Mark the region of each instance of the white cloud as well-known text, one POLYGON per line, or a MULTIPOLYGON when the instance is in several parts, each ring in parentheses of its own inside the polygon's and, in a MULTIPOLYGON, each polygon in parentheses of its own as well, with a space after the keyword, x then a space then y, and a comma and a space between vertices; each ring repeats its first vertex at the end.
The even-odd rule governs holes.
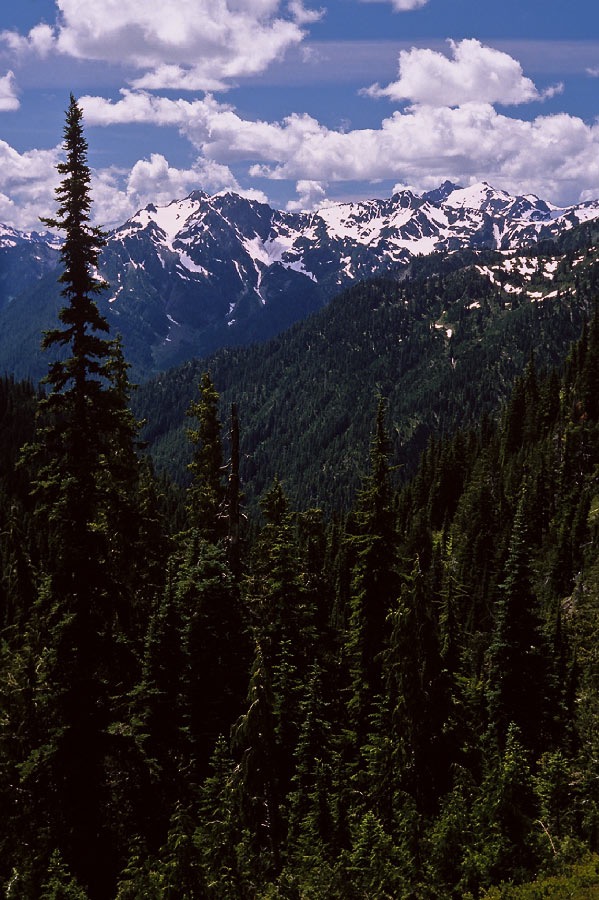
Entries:
MULTIPOLYGON (((138 210, 149 203, 166 204, 176 198, 183 198, 193 190, 199 189, 211 194, 232 191, 262 202, 269 202, 263 191, 243 188, 227 165, 211 160, 198 158, 189 169, 181 169, 170 165, 162 154, 151 154, 150 158, 138 160, 129 171, 113 167, 92 171, 91 194, 93 204, 92 211, 94 222, 107 229, 119 225, 138 210)), ((45 230, 38 217, 54 215, 56 207, 55 189, 61 179, 55 168, 61 157, 61 147, 48 151, 31 151, 21 154, 4 141, 0 141, 0 221, 24 231, 45 230)))
POLYGON ((394 101, 406 100, 416 103, 434 106, 457 106, 470 102, 520 104, 552 96, 561 90, 561 86, 555 86, 543 93, 539 92, 531 79, 524 76, 520 63, 507 53, 482 45, 477 39, 465 39, 459 42, 449 41, 451 58, 427 48, 415 48, 401 51, 399 57, 399 79, 385 87, 375 84, 364 92, 375 97, 385 97, 394 101))
POLYGON ((7 30, 0 32, 0 40, 14 53, 21 56, 28 53, 32 53, 44 59, 55 46, 56 38, 55 33, 51 27, 44 23, 40 23, 33 28, 25 38, 16 31, 7 30))
MULTIPOLYGON (((599 124, 588 125, 578 118, 563 114, 537 118, 531 122, 499 115, 491 105, 470 103, 458 108, 417 107, 403 114, 398 112, 382 122, 380 129, 355 130, 345 134, 314 125, 302 142, 297 142, 296 121, 284 125, 278 139, 288 138, 286 149, 277 163, 253 165, 251 174, 268 178, 338 181, 397 179, 421 189, 433 188, 446 178, 466 184, 484 179, 513 192, 534 192, 557 203, 572 203, 587 189, 599 193, 599 124)), ((274 158, 277 151, 274 143, 261 149, 264 156, 269 149, 274 158)))
POLYGON ((155 89, 210 90, 224 88, 230 80, 262 72, 275 60, 282 58, 287 49, 301 42, 304 36, 302 26, 320 19, 321 12, 306 8, 300 0, 292 0, 287 11, 281 8, 281 0, 162 0, 161 4, 139 0, 105 0, 100 4, 82 0, 56 0, 59 13, 55 29, 41 23, 24 37, 15 32, 5 32, 0 36, 12 51, 22 53, 32 50, 43 56, 53 49, 68 56, 84 60, 97 60, 120 65, 124 62, 140 71, 134 86, 155 89))
MULTIPOLYGON (((86 124, 142 122, 178 128, 198 147, 198 159, 188 168, 174 168, 162 154, 152 154, 126 171, 109 168, 94 172, 92 186, 94 220, 107 227, 121 223, 137 209, 150 202, 165 203, 197 188, 213 193, 231 190, 244 193, 243 186, 228 166, 233 163, 245 167, 249 177, 296 181, 297 199, 288 202, 288 209, 312 209, 324 203, 326 186, 338 182, 390 180, 421 190, 433 188, 446 178, 466 184, 484 179, 514 193, 532 192, 561 205, 599 195, 599 123, 591 124, 568 114, 542 116, 530 121, 499 114, 489 103, 467 103, 458 108, 417 106, 383 119, 379 128, 342 132, 329 129, 310 116, 293 114, 280 122, 244 120, 234 109, 209 97, 191 102, 150 96, 144 93, 128 92, 115 104, 99 98, 85 98, 86 124)), ((54 190, 59 149, 20 154, 5 142, 0 142, 0 221, 25 229, 40 228, 37 216, 54 213, 54 190)), ((244 191, 266 202, 263 192, 244 191)))
POLYGON ((87 120, 93 124, 145 122, 178 128, 205 158, 225 165, 246 164, 251 178, 288 179, 305 184, 394 179, 427 190, 446 178, 464 183, 484 179, 509 190, 536 193, 555 202, 574 202, 582 191, 597 190, 599 183, 599 124, 587 124, 580 118, 564 114, 537 117, 531 121, 502 115, 489 103, 469 102, 455 108, 414 105, 404 112, 396 111, 376 129, 331 130, 307 114, 293 114, 278 122, 243 119, 231 106, 219 103, 211 96, 191 102, 155 97, 143 92, 126 92, 117 103, 98 98, 82 98, 87 120))
POLYGON ((311 24, 321 20, 324 16, 326 12, 324 8, 318 9, 312 9, 306 8, 301 0, 290 0, 288 7, 290 13, 294 21, 300 26, 311 24))
POLYGON ((127 179, 127 193, 140 198, 141 203, 145 200, 160 204, 186 195, 194 188, 199 188, 201 175, 197 169, 182 170, 170 166, 166 158, 160 154, 152 153, 150 159, 139 160, 133 167, 127 179))
POLYGON ((0 221, 23 230, 43 230, 44 226, 39 222, 39 216, 53 213, 55 206, 54 190, 58 183, 58 176, 55 168, 59 158, 59 149, 47 150, 32 150, 21 154, 5 141, 0 141, 0 221))
POLYGON ((321 182, 313 180, 299 180, 296 185, 296 189, 298 196, 297 200, 289 201, 286 206, 287 211, 312 211, 323 205, 326 200, 326 193, 325 188, 321 182))
POLYGON ((220 103, 210 95, 195 101, 176 100, 152 95, 144 91, 125 91, 120 100, 115 102, 98 97, 81 97, 79 101, 84 111, 86 123, 92 125, 108 125, 130 123, 142 123, 163 126, 176 126, 206 157, 227 162, 250 158, 267 162, 281 159, 300 151, 302 143, 320 132, 321 127, 317 120, 305 114, 293 114, 279 123, 246 120, 240 117, 230 105, 220 103))
POLYGON ((16 111, 20 105, 16 91, 16 84, 14 74, 11 70, 4 76, 0 77, 0 112, 7 111, 16 111))
POLYGON ((599 67, 587 67, 586 72, 589 76, 594 77, 599 77, 599 67))
MULTIPOLYGON (((568 115, 540 116, 531 121, 499 114, 493 104, 518 104, 543 99, 559 87, 541 93, 512 56, 472 39, 450 44, 450 55, 428 49, 406 49, 399 55, 399 78, 387 87, 374 86, 369 93, 411 103, 370 129, 328 128, 311 115, 295 112, 278 121, 245 118, 232 105, 219 102, 210 94, 190 100, 156 95, 148 89, 220 86, 230 78, 258 70, 303 36, 300 26, 318 16, 298 0, 206 0, 164 0, 160 7, 145 0, 106 0, 101 8, 84 0, 57 0, 61 13, 55 30, 40 24, 23 39, 13 33, 0 36, 15 53, 48 54, 54 45, 72 56, 120 62, 125 58, 139 67, 141 88, 123 90, 118 100, 89 96, 80 98, 87 126, 152 125, 178 130, 195 148, 198 159, 188 168, 177 168, 158 152, 138 161, 129 169, 106 168, 93 173, 94 219, 107 227, 118 224, 147 202, 165 203, 198 187, 212 193, 235 189, 265 201, 264 193, 246 189, 252 178, 295 181, 297 196, 286 204, 288 209, 315 209, 335 183, 388 181, 412 185, 417 191, 435 187, 446 178, 466 184, 484 179, 513 192, 534 192, 557 203, 572 203, 580 196, 599 195, 599 126, 568 115)), ((21 154, 0 141, 0 220, 22 228, 38 227, 38 214, 53 214, 58 149, 21 154)), ((0 111, 19 107, 12 72, 0 79, 0 111)))
POLYGON ((192 101, 180 99, 174 100, 153 95, 145 91, 135 91, 123 89, 121 100, 114 102, 97 96, 81 96, 78 101, 83 111, 86 124, 103 126, 130 123, 185 127, 189 123, 197 123, 203 121, 208 115, 229 110, 229 106, 216 101, 209 95, 204 99, 192 101))
POLYGON ((292 114, 280 123, 247 120, 240 117, 232 106, 218 102, 210 95, 195 101, 176 100, 152 95, 147 92, 123 90, 121 99, 115 102, 99 97, 83 96, 79 101, 84 111, 86 123, 92 125, 108 125, 130 123, 142 123, 163 126, 176 126, 199 149, 207 151, 205 155, 215 159, 237 160, 251 157, 265 160, 280 159, 300 149, 302 143, 312 135, 320 133, 322 127, 317 120, 306 114, 292 114))
POLYGON ((244 191, 231 171, 228 167, 212 160, 198 159, 190 169, 181 169, 171 166, 162 154, 152 154, 149 160, 139 160, 132 168, 127 178, 126 192, 132 205, 137 208, 151 202, 159 204, 169 202, 175 198, 180 199, 197 188, 211 194, 227 191, 233 191, 266 202, 266 196, 258 190, 244 191))

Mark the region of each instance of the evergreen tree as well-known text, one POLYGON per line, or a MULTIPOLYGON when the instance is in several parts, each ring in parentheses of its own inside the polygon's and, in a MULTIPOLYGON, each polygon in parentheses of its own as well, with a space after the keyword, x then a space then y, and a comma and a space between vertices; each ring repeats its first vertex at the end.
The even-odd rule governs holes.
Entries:
POLYGON ((250 653, 241 610, 239 591, 230 573, 224 548, 198 540, 188 544, 184 556, 180 559, 176 585, 177 606, 179 611, 181 648, 184 655, 184 668, 179 689, 183 706, 183 723, 191 754, 187 784, 196 783, 205 776, 216 742, 221 735, 228 735, 233 724, 242 712, 249 671, 250 653))
POLYGON ((241 564, 239 548, 240 521, 239 456, 238 422, 235 407, 232 411, 232 453, 228 491, 225 485, 221 429, 218 413, 219 396, 208 372, 204 373, 200 383, 200 399, 191 403, 187 414, 197 420, 197 428, 187 430, 194 447, 193 459, 189 467, 194 477, 187 493, 187 510, 191 527, 174 558, 178 571, 176 589, 181 629, 181 641, 186 660, 182 688, 185 730, 190 743, 193 777, 204 776, 219 735, 227 734, 241 712, 247 681, 250 655, 241 610, 239 579, 241 564))
POLYGON ((238 720, 233 733, 233 750, 241 759, 237 770, 238 786, 239 818, 243 833, 243 852, 250 870, 246 875, 256 879, 255 888, 280 872, 286 829, 284 818, 284 793, 281 776, 281 747, 276 731, 275 700, 270 672, 259 645, 257 644, 248 692, 248 711, 238 720))
POLYGON ((127 549, 138 466, 132 444, 136 426, 125 405, 129 395, 121 351, 105 335, 109 328, 93 299, 105 286, 95 275, 104 233, 90 224, 90 173, 80 107, 72 95, 64 129, 65 160, 57 168, 64 177, 57 191, 58 217, 44 220, 47 225, 64 231, 62 285, 66 304, 58 315, 62 326, 45 333, 44 348, 62 348, 62 357, 51 364, 46 380, 50 390, 40 404, 38 434, 28 456, 39 463, 34 488, 39 520, 49 523, 49 549, 45 577, 27 634, 39 656, 35 680, 38 737, 21 769, 41 833, 49 827, 65 862, 92 897, 108 897, 118 865, 119 850, 115 811, 111 807, 119 791, 109 760, 119 756, 126 731, 111 727, 130 683, 134 666, 127 634, 127 549))
POLYGON ((203 783, 200 798, 200 819, 195 836, 207 888, 205 896, 217 900, 237 900, 243 893, 236 852, 236 846, 241 838, 241 830, 235 800, 235 769, 226 740, 222 737, 217 741, 211 762, 211 771, 203 783))
POLYGON ((199 531, 202 537, 213 542, 227 534, 227 518, 225 508, 225 490, 223 480, 224 469, 221 436, 221 426, 218 414, 218 394, 213 384, 210 374, 206 372, 202 376, 199 387, 200 398, 190 404, 187 415, 197 420, 197 427, 188 429, 188 435, 194 446, 193 459, 189 466, 193 480, 188 492, 188 513, 191 526, 199 531))
POLYGON ((42 889, 41 900, 87 900, 87 895, 77 884, 62 861, 59 852, 55 851, 51 858, 48 870, 48 877, 42 889))
POLYGON ((487 691, 490 722, 500 747, 504 748, 509 726, 517 726, 525 747, 535 750, 547 749, 548 732, 547 727, 549 697, 551 693, 551 671, 547 658, 548 651, 542 631, 537 599, 533 587, 531 573, 530 546, 527 523, 527 489, 525 484, 516 514, 501 593, 496 612, 496 623, 489 651, 489 677, 487 691))
POLYGON ((381 652, 384 646, 387 629, 386 618, 399 589, 399 579, 397 569, 397 538, 394 526, 389 464, 390 444, 385 424, 386 405, 382 398, 378 404, 374 434, 371 447, 371 470, 359 498, 357 517, 357 533, 353 539, 357 549, 352 579, 352 592, 349 631, 346 648, 351 680, 349 707, 353 724, 359 739, 363 739, 366 733, 373 700, 382 690, 381 652))
POLYGON ((413 573, 402 588, 399 598, 389 616, 391 631, 387 649, 383 653, 385 684, 385 698, 390 708, 389 720, 382 722, 382 733, 376 737, 383 742, 390 741, 393 760, 393 777, 389 780, 412 797, 419 812, 429 815, 435 811, 438 800, 447 787, 449 761, 444 733, 448 715, 447 680, 442 671, 439 638, 433 608, 436 598, 427 591, 424 577, 416 563, 413 573))
POLYGON ((240 476, 240 447, 239 422, 237 406, 234 402, 231 406, 231 421, 230 434, 231 454, 227 501, 228 505, 228 550, 229 562, 233 575, 238 578, 241 571, 241 505, 240 476))

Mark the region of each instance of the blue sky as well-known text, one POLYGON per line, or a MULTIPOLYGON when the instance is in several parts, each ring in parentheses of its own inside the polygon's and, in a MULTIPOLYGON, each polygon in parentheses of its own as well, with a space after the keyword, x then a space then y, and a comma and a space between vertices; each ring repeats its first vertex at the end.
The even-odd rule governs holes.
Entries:
POLYGON ((232 189, 288 209, 312 209, 331 201, 386 196, 402 186, 423 192, 448 179, 465 185, 483 180, 512 193, 534 193, 561 206, 599 196, 599 5, 597 0, 433 0, 322 0, 102 0, 20 0, 0 7, 0 221, 18 228, 37 228, 37 216, 52 214, 64 115, 71 90, 83 105, 93 173, 94 211, 100 225, 117 225, 147 202, 165 203, 200 188, 210 193, 232 189))

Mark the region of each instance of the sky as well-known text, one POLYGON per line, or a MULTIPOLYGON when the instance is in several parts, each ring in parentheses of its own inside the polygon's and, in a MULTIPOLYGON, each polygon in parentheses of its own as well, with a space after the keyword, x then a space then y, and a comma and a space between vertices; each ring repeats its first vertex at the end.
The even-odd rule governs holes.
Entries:
POLYGON ((331 202, 387 197, 399 189, 432 190, 447 179, 465 187, 483 180, 512 194, 532 193, 561 207, 599 197, 599 0, 228 0, 0 0, 0 222, 22 230, 42 230, 38 217, 55 214, 56 163, 61 159, 65 110, 72 92, 81 104, 92 172, 93 215, 97 225, 115 227, 148 203, 164 204, 200 188, 210 194, 231 190, 289 211, 314 209, 331 202))

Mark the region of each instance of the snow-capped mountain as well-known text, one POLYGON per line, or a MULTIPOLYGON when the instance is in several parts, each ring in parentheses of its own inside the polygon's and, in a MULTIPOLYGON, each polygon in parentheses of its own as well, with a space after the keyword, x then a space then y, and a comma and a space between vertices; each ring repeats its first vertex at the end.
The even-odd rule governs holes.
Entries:
MULTIPOLYGON (((469 248, 509 250, 556 236, 578 224, 599 216, 599 200, 560 209, 532 195, 514 197, 483 182, 464 189, 447 181, 436 190, 419 195, 405 189, 387 199, 327 205, 311 213, 287 213, 231 193, 210 196, 198 190, 165 206, 149 205, 111 233, 101 261, 101 273, 111 286, 104 306, 116 329, 122 332, 139 371, 152 371, 228 344, 238 344, 270 336, 323 305, 333 294, 357 280, 404 267, 416 255, 469 248)), ((12 269, 7 254, 27 251, 35 262, 27 276, 35 279, 57 265, 55 246, 36 235, 19 235, 9 229, 0 229, 0 291, 4 290, 5 273, 12 269)), ((0 298, 0 310, 14 299, 14 292, 0 298)))
POLYGON ((55 271, 59 261, 56 241, 36 232, 24 233, 0 224, 0 311, 23 293, 35 286, 46 273, 55 271))

